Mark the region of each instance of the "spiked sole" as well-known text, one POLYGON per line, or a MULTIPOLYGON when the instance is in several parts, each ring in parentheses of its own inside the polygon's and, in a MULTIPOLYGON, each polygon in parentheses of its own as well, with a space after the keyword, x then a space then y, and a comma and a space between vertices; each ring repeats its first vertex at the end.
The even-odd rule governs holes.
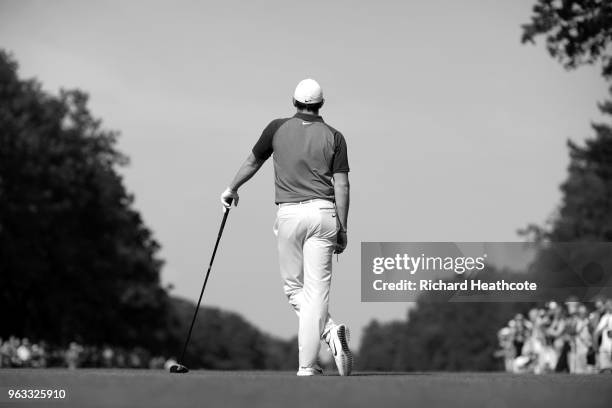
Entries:
POLYGON ((337 336, 340 343, 342 352, 334 356, 338 371, 341 376, 346 376, 350 375, 352 371, 353 361, 353 357, 348 345, 348 342, 350 338, 350 333, 348 329, 345 325, 340 325, 337 329, 337 336))

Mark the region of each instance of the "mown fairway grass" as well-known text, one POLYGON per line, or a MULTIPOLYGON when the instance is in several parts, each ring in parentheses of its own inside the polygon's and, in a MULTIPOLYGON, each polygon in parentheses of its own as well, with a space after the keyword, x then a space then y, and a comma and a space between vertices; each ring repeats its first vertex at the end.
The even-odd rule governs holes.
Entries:
POLYGON ((612 375, 513 375, 502 373, 357 373, 350 377, 329 376, 298 379, 293 372, 238 372, 196 371, 180 375, 154 370, 60 370, 0 369, 0 407, 103 407, 110 406, 133 407, 283 407, 291 408, 352 407, 382 408, 387 407, 564 407, 612 407, 612 375), (11 389, 65 389, 67 395, 66 400, 9 400, 6 393, 11 389))

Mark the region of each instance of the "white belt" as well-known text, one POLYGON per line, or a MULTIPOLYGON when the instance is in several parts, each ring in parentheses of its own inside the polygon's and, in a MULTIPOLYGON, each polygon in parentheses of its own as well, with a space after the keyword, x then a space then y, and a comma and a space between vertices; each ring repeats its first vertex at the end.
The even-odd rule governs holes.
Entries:
POLYGON ((325 201, 330 203, 333 204, 333 201, 325 199, 319 198, 314 198, 316 199, 311 199, 304 201, 299 202, 279 203, 278 205, 279 207, 291 205, 295 205, 311 203, 317 201, 325 201))

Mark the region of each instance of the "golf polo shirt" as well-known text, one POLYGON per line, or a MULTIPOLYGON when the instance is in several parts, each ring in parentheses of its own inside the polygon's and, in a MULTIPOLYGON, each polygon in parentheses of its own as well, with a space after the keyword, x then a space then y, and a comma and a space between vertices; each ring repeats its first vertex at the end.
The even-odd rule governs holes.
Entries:
POLYGON ((346 142, 342 134, 324 122, 321 116, 298 113, 293 117, 273 120, 265 129, 252 150, 255 157, 260 160, 266 160, 273 154, 275 178, 275 202, 279 204, 305 201, 313 199, 322 199, 334 201, 334 189, 332 178, 334 173, 349 172, 346 142))

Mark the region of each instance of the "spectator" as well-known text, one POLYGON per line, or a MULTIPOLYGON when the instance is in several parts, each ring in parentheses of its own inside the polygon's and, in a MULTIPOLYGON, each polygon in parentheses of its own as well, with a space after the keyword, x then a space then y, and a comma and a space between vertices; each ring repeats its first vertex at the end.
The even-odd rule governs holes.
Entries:
POLYGON ((523 315, 520 313, 515 315, 514 319, 513 330, 514 330, 513 337, 513 343, 515 350, 515 355, 518 356, 522 355, 522 350, 527 337, 528 330, 528 326, 525 320, 523 315))
POLYGON ((39 344, 35 343, 31 347, 32 352, 31 357, 31 367, 36 368, 42 368, 46 367, 46 355, 44 347, 44 343, 39 344))
POLYGON ((130 350, 126 350, 106 345, 100 348, 88 345, 82 346, 77 342, 71 342, 68 348, 51 348, 44 342, 32 342, 26 338, 20 340, 12 335, 9 339, 0 339, 0 367, 4 368, 17 367, 27 367, 38 368, 64 366, 74 369, 80 367, 103 367, 107 368, 116 367, 123 368, 127 367, 134 368, 163 368, 166 359, 160 356, 152 358, 146 349, 138 347, 130 350))
POLYGON ((577 307, 571 326, 572 326, 573 335, 571 339, 571 350, 569 356, 569 368, 571 373, 576 373, 583 374, 589 372, 587 361, 587 355, 592 345, 592 338, 589 326, 588 311, 585 305, 579 304, 577 307))
POLYGON ((107 345, 103 348, 102 355, 103 366, 107 368, 112 367, 113 365, 114 356, 114 352, 112 348, 107 345))
POLYGON ((601 317, 597 326, 595 333, 596 336, 601 335, 601 340, 599 348, 599 371, 612 371, 612 299, 608 299, 605 304, 605 312, 601 317))
POLYGON ((547 332, 548 341, 552 344, 555 354, 556 359, 555 370, 557 372, 569 371, 567 361, 568 348, 566 335, 566 327, 567 317, 563 308, 554 302, 550 303, 555 306, 550 307, 552 317, 550 325, 547 332))
POLYGON ((546 310, 533 308, 529 311, 528 316, 530 318, 525 320, 522 316, 518 318, 524 320, 524 329, 520 339, 524 339, 524 343, 521 351, 521 355, 516 358, 514 365, 515 369, 514 372, 543 372, 550 371, 547 362, 549 361, 550 349, 547 345, 544 330, 546 320, 542 318, 546 316, 546 310))
POLYGON ((20 346, 20 342, 18 338, 13 336, 11 336, 9 340, 10 341, 9 352, 10 364, 14 367, 21 367, 21 361, 18 355, 17 351, 20 346))
POLYGON ((65 357, 66 363, 69 369, 75 369, 79 366, 81 353, 83 352, 83 347, 75 342, 71 342, 69 347, 66 352, 65 357))
POLYGON ((563 305, 551 300, 542 308, 533 308, 529 310, 527 320, 522 314, 518 314, 508 322, 508 326, 498 332, 499 350, 494 354, 498 357, 503 358, 506 371, 519 372, 532 372, 537 374, 556 371, 568 371, 572 373, 588 373, 595 372, 597 367, 603 371, 607 370, 612 371, 612 300, 604 301, 600 299, 594 303, 594 309, 590 314, 587 306, 578 301, 576 297, 571 297, 563 305))
POLYGON ((22 367, 29 367, 32 354, 30 347, 29 338, 23 338, 20 345, 17 348, 16 353, 19 360, 19 365, 22 367))
POLYGON ((596 351, 599 347, 601 342, 601 334, 595 334, 597 326, 601 318, 606 312, 605 307, 605 299, 600 298, 595 301, 595 308, 591 315, 591 328, 593 336, 594 347, 596 351))

